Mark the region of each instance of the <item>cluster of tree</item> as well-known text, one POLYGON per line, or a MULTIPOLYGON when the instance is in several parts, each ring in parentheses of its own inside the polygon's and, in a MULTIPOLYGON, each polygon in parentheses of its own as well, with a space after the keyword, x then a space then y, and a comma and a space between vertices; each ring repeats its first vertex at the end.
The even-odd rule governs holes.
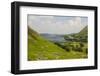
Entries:
POLYGON ((72 51, 83 52, 88 53, 88 49, 86 47, 84 48, 85 45, 83 45, 85 44, 80 42, 78 45, 68 44, 65 45, 61 43, 57 43, 57 41, 55 44, 60 47, 64 49, 68 52, 72 51))

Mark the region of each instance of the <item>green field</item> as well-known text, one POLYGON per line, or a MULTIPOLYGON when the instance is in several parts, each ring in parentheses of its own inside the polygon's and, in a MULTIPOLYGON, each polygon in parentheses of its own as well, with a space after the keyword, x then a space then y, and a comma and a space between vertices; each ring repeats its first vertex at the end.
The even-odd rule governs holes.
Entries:
POLYGON ((36 32, 30 28, 28 26, 28 59, 29 61, 38 60, 54 60, 58 59, 56 60, 63 59, 76 59, 85 58, 89 57, 87 55, 88 52, 87 47, 87 42, 73 41, 72 42, 70 41, 66 43, 67 42, 63 43, 54 43, 49 41, 42 37, 36 32))

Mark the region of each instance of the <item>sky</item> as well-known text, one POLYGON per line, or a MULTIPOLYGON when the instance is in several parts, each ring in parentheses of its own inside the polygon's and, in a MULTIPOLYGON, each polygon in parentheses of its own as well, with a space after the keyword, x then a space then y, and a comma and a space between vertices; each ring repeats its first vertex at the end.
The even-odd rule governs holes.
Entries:
POLYGON ((37 15, 29 14, 27 17, 27 21, 29 22, 27 22, 29 27, 30 27, 34 30, 39 33, 43 33, 54 34, 66 34, 77 33, 81 31, 84 27, 88 25, 88 18, 87 17, 77 16, 60 16, 46 15, 37 15))

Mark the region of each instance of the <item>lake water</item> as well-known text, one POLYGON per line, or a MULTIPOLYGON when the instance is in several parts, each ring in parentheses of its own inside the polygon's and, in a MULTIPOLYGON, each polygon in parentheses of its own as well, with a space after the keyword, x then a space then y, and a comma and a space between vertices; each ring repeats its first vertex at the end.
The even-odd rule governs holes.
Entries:
POLYGON ((65 42, 66 41, 63 36, 63 35, 50 34, 40 34, 41 36, 48 40, 55 42, 65 42))

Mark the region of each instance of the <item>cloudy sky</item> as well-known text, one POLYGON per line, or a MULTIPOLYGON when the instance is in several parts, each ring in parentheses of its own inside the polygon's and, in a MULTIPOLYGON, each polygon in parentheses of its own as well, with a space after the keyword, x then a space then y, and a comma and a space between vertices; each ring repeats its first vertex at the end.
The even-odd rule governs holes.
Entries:
POLYGON ((43 33, 56 34, 64 34, 77 33, 81 30, 86 26, 88 25, 88 18, 86 17, 72 16, 54 16, 40 15, 29 15, 27 16, 28 20, 28 26, 31 27, 31 28, 39 33, 43 33))

